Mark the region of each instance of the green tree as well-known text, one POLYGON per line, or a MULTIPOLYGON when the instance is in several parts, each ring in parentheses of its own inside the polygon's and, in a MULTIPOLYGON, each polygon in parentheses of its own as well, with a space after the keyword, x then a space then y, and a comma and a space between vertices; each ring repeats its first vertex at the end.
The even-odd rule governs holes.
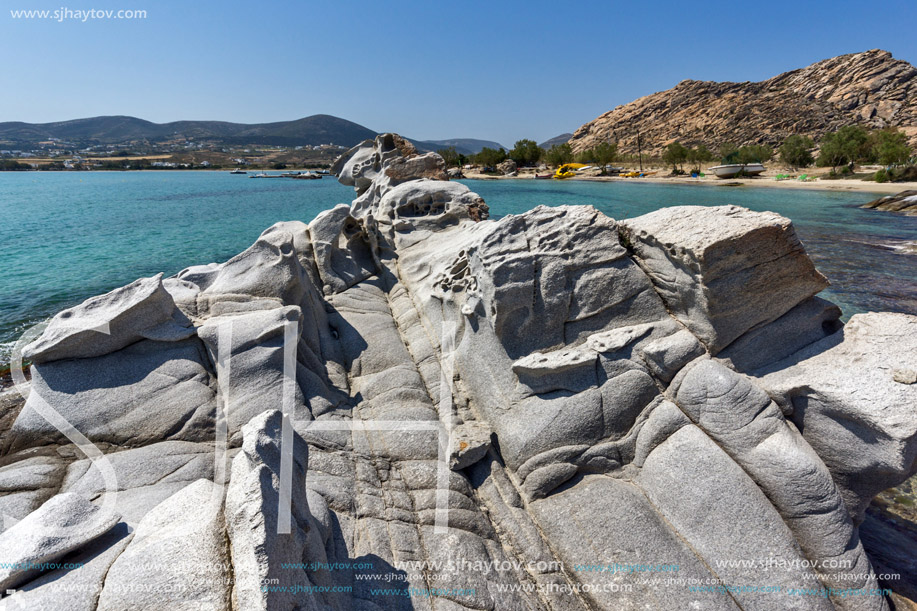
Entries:
POLYGON ((819 157, 816 161, 817 165, 824 167, 831 166, 833 171, 839 166, 869 158, 871 154, 871 143, 869 135, 862 127, 853 125, 842 127, 835 132, 827 134, 822 138, 819 157))
POLYGON ((786 138, 779 148, 779 155, 782 162, 792 168, 804 168, 812 165, 814 161, 811 150, 814 145, 811 139, 805 136, 794 134, 786 138))
POLYGON ((699 173, 701 164, 713 160, 713 153, 704 145, 702 144, 695 148, 688 147, 686 150, 686 161, 690 164, 692 173, 699 173))
POLYGON ((497 150, 485 147, 478 153, 474 157, 475 162, 486 167, 493 167, 506 159, 507 157, 506 151, 502 148, 497 150))
POLYGON ((885 166, 892 166, 904 163, 908 160, 912 153, 907 141, 907 137, 905 133, 894 129, 885 129, 874 132, 873 145, 873 154, 877 162, 885 166))
POLYGON ((696 149, 696 158, 698 162, 709 162, 714 159, 714 155, 705 145, 701 144, 696 149))
POLYGON ((436 152, 444 159, 446 167, 462 166, 462 157, 456 150, 454 146, 451 146, 446 148, 440 149, 436 152))
POLYGON ((688 149, 679 142, 676 141, 667 145, 662 157, 664 162, 672 165, 673 173, 678 171, 680 165, 686 161, 688 157, 688 149))
POLYGON ((731 164, 738 163, 739 155, 739 149, 737 145, 731 143, 727 143, 720 146, 718 151, 722 164, 731 164))
POLYGON ((742 147, 738 151, 738 163, 742 163, 746 164, 751 163, 764 163, 771 159, 773 152, 771 148, 763 145, 747 145, 742 147))
POLYGON ((594 160, 601 168, 601 174, 605 175, 607 165, 608 165, 615 161, 617 157, 617 146, 618 145, 606 142, 600 142, 592 151, 594 160))
POLYGON ((558 166, 572 162, 574 158, 572 148, 569 143, 564 143, 559 145, 553 145, 549 150, 545 152, 545 158, 549 165, 558 166))
POLYGON ((832 167, 832 171, 835 171, 837 167, 846 164, 850 161, 842 143, 835 133, 827 133, 823 137, 820 143, 820 149, 816 164, 820 167, 832 167))
POLYGON ((0 160, 0 170, 8 170, 13 171, 30 170, 31 166, 27 164, 19 162, 15 160, 10 159, 6 160, 0 160))
POLYGON ((846 152, 851 161, 859 161, 868 160, 872 153, 872 144, 869 137, 869 133, 862 127, 852 125, 840 128, 837 133, 846 152))
POLYGON ((514 148, 507 155, 516 162, 520 166, 528 166, 536 164, 542 157, 545 152, 535 141, 527 139, 523 139, 515 142, 514 148))

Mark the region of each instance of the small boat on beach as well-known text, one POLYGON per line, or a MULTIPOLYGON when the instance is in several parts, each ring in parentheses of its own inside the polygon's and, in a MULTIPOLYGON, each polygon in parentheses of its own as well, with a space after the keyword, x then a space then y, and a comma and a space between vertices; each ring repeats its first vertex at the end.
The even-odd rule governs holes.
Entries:
POLYGON ((585 164, 577 163, 569 163, 559 166, 553 176, 556 179, 563 179, 576 176, 576 172, 582 169, 590 167, 585 164))
POLYGON ((733 178, 740 175, 749 176, 757 176, 765 171, 764 166, 760 163, 748 163, 746 164, 726 164, 708 168, 708 172, 713 172, 719 178, 733 178))
POLYGON ((535 179, 551 179, 553 178, 553 174, 537 174, 537 172, 534 176, 535 179))
POLYGON ((230 171, 230 174, 247 174, 247 171, 243 170, 239 168, 237 168, 230 171))

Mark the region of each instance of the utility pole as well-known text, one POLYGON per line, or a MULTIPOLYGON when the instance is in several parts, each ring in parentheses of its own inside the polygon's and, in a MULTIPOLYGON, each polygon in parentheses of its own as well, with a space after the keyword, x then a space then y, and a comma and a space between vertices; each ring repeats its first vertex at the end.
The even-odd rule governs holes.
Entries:
POLYGON ((639 159, 640 171, 643 172, 642 148, 641 143, 640 133, 638 128, 637 133, 637 139, 638 151, 639 159))

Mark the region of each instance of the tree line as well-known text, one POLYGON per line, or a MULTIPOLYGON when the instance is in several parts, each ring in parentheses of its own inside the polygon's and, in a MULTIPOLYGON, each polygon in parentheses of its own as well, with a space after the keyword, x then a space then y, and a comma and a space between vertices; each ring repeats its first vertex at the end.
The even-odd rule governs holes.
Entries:
MULTIPOLYGON (((913 152, 904 133, 894 128, 888 128, 869 131, 853 124, 824 135, 819 143, 818 156, 814 155, 815 145, 811 138, 800 135, 791 135, 777 148, 776 153, 783 164, 794 169, 816 166, 832 168, 832 175, 852 173, 852 164, 879 164, 887 167, 875 175, 877 180, 894 177, 894 167, 913 162, 913 152)), ((438 151, 444 158, 448 167, 461 166, 467 163, 493 168, 510 158, 520 167, 530 167, 542 163, 555 167, 568 163, 577 162, 599 166, 604 174, 607 165, 626 157, 619 154, 616 143, 600 142, 594 148, 575 154, 569 143, 557 144, 546 150, 530 139, 517 140, 512 150, 484 148, 476 154, 466 156, 449 147, 438 151)), ((773 158, 775 151, 768 146, 757 144, 741 146, 729 143, 722 144, 715 153, 702 144, 695 147, 686 146, 677 141, 666 145, 660 161, 672 168, 672 174, 683 174, 685 165, 693 172, 699 172, 702 164, 719 159, 722 164, 765 163, 773 158)))
POLYGON ((571 145, 567 143, 553 145, 548 149, 539 146, 534 140, 524 139, 515 142, 514 146, 509 152, 502 148, 496 149, 485 147, 478 153, 467 156, 456 151, 455 147, 448 147, 437 151, 445 160, 447 167, 461 166, 467 163, 492 168, 510 158, 520 167, 531 167, 543 163, 552 166, 558 166, 568 163, 577 162, 601 166, 603 173, 606 165, 611 163, 617 159, 617 145, 603 142, 591 149, 574 154, 571 145))

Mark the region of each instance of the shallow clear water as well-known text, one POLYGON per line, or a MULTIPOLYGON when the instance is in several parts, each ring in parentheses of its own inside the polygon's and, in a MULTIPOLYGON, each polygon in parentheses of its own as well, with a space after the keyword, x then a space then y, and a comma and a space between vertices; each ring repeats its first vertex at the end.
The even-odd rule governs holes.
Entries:
MULTIPOLYGON (((0 267, 0 363, 5 362, 11 343, 30 325, 84 299, 157 272, 176 273, 188 265, 225 260, 249 246, 265 228, 280 220, 310 221, 320 211, 353 198, 353 191, 328 178, 319 181, 253 180, 224 172, 55 172, 0 173, 0 243, 5 247, 4 262, 0 267)), ((847 315, 864 310, 887 310, 917 313, 917 256, 897 254, 892 246, 917 239, 917 218, 856 208, 873 197, 863 194, 742 187, 538 181, 513 181, 464 181, 486 200, 494 217, 525 211, 537 205, 590 204, 616 219, 634 217, 663 206, 737 204, 756 210, 772 210, 792 218, 814 261, 834 284, 826 296, 842 305, 847 315)))

